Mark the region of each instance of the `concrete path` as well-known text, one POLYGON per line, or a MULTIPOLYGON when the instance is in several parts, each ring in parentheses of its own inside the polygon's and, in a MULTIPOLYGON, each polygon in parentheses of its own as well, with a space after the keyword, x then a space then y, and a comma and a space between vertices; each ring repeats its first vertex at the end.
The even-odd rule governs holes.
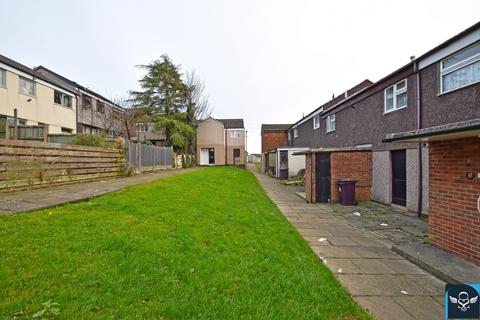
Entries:
POLYGON ((190 172, 197 169, 168 169, 160 171, 145 173, 127 177, 102 180, 90 182, 78 183, 23 191, 19 191, 7 193, 0 193, 0 214, 5 213, 11 213, 29 211, 46 208, 72 202, 85 200, 122 189, 123 188, 132 185, 151 182, 165 177, 190 172))
POLYGON ((403 258, 391 250, 373 234, 353 226, 333 215, 328 205, 316 204, 308 204, 277 180, 256 172, 254 172, 263 187, 269 196, 277 205, 284 215, 298 230, 310 245, 312 249, 347 289, 356 301, 373 315, 375 319, 402 320, 417 319, 422 320, 435 319, 443 319, 444 309, 444 283, 417 266, 403 258))

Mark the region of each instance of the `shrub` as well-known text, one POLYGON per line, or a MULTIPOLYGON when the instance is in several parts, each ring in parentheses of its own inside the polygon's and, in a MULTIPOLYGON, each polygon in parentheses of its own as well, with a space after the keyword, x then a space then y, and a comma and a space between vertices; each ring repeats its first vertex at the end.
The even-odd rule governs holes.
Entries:
POLYGON ((78 134, 77 134, 70 144, 88 146, 103 147, 106 145, 105 141, 106 137, 103 135, 97 135, 82 133, 78 134))

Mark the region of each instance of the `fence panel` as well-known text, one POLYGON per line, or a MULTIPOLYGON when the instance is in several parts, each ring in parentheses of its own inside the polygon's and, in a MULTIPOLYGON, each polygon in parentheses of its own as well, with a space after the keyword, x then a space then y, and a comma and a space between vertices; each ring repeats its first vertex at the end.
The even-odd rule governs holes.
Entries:
POLYGON ((22 140, 0 140, 0 191, 7 190, 25 189, 27 188, 92 180, 103 178, 119 176, 124 174, 124 157, 122 151, 118 149, 82 146, 22 140))
POLYGON ((172 147, 160 147, 149 145, 141 144, 129 141, 126 141, 125 145, 126 149, 126 163, 131 167, 139 171, 147 171, 170 167, 172 167, 173 159, 173 151, 172 147))

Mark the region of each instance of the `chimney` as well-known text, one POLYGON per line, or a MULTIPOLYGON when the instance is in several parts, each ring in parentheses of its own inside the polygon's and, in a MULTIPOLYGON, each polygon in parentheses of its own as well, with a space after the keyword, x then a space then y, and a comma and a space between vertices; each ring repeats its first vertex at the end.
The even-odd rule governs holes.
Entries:
POLYGON ((336 97, 334 96, 336 95, 332 94, 332 100, 336 97))
POLYGON ((411 56, 410 57, 410 61, 411 61, 415 60, 415 56, 413 55, 411 56))

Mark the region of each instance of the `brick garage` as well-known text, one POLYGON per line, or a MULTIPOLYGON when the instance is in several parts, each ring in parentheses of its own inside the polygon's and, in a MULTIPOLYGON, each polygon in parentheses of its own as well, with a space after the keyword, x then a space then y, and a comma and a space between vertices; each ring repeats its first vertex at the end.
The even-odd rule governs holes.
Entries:
MULTIPOLYGON (((357 181, 356 185, 355 196, 357 201, 368 201, 371 197, 372 175, 372 154, 370 150, 355 150, 345 151, 340 149, 329 151, 330 155, 331 181, 330 186, 331 202, 337 202, 339 198, 337 182, 342 179, 349 180, 353 180, 357 181)), ((306 154, 306 174, 305 178, 306 194, 306 199, 313 203, 317 202, 316 187, 316 175, 315 160, 316 152, 306 154)))
POLYGON ((355 196, 357 201, 367 201, 371 199, 372 176, 371 172, 372 168, 372 153, 369 151, 365 151, 361 152, 357 151, 358 152, 336 152, 331 154, 331 179, 332 183, 331 188, 331 194, 332 202, 338 202, 338 186, 335 184, 340 180, 344 179, 357 181, 355 191, 355 196))
POLYGON ((430 186, 429 199, 430 203, 429 220, 429 229, 430 243, 450 252, 457 254, 475 263, 480 265, 480 214, 477 208, 477 200, 480 195, 480 181, 478 177, 471 179, 467 178, 467 173, 474 173, 478 175, 480 171, 480 139, 476 138, 437 142, 430 142, 429 154, 430 158, 430 186))

